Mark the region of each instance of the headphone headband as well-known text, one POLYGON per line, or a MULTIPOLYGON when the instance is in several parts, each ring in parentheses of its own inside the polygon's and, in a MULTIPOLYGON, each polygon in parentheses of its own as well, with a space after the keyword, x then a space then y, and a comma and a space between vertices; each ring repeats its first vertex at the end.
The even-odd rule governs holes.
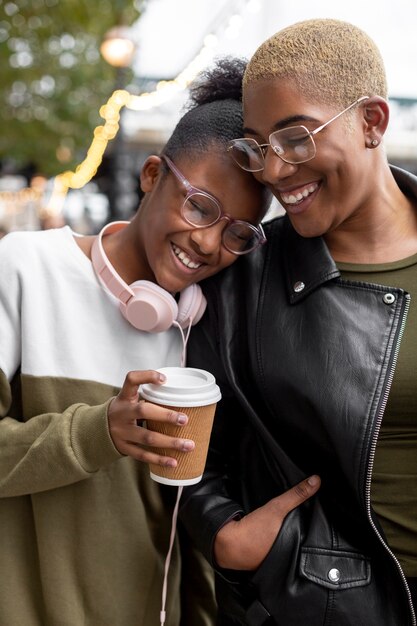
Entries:
POLYGON ((102 237, 119 231, 127 226, 131 222, 125 221, 117 221, 104 226, 93 242, 91 253, 93 267, 100 282, 119 302, 120 309, 124 317, 137 329, 150 332, 159 332, 169 329, 174 323, 182 328, 195 324, 201 319, 206 307, 206 300, 198 284, 192 284, 181 292, 178 304, 171 294, 158 285, 150 281, 140 280, 128 285, 117 273, 107 257, 102 242, 102 237))
POLYGON ((91 253, 93 266, 98 277, 104 286, 120 301, 126 303, 135 294, 129 286, 117 273, 106 255, 102 242, 102 237, 119 231, 126 227, 129 223, 128 221, 116 221, 104 226, 93 242, 91 253))

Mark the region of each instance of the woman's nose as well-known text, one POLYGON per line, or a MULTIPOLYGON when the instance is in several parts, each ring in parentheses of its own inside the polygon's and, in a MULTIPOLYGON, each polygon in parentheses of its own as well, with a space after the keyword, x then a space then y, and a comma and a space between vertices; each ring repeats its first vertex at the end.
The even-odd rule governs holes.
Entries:
POLYGON ((262 181, 266 184, 274 185, 278 181, 292 175, 296 170, 298 166, 297 164, 291 164, 286 162, 278 155, 274 151, 270 145, 264 157, 264 168, 261 173, 262 181))
POLYGON ((192 231, 191 236, 192 241, 197 245, 201 254, 209 255, 219 251, 222 245, 222 233, 227 224, 224 224, 222 220, 213 225, 203 228, 197 228, 192 231))

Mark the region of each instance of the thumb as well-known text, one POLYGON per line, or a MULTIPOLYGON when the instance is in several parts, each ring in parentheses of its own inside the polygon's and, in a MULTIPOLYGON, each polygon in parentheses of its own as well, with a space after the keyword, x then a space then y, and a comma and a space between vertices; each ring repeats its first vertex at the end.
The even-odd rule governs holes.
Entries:
POLYGON ((320 487, 321 483, 320 477, 317 475, 312 475, 299 483, 286 492, 279 496, 280 501, 280 505, 287 513, 289 512, 307 500, 317 492, 320 487))
POLYGON ((166 380, 165 375, 154 370, 131 370, 126 376, 122 387, 118 395, 119 399, 134 402, 136 402, 138 398, 138 393, 140 385, 145 383, 160 384, 166 380))

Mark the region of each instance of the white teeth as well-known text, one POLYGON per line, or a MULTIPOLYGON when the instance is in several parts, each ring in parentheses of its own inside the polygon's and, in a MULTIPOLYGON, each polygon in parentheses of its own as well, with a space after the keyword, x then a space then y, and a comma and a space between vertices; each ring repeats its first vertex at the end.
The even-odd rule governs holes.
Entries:
POLYGON ((318 185, 312 184, 301 192, 294 194, 287 194, 281 193, 281 197, 284 203, 289 204, 294 204, 298 203, 307 197, 317 189, 318 185))
POLYGON ((174 244, 172 244, 173 249, 175 254, 181 261, 185 266, 191 269, 196 269, 200 267, 202 263, 196 263, 191 260, 185 253, 184 251, 174 244))

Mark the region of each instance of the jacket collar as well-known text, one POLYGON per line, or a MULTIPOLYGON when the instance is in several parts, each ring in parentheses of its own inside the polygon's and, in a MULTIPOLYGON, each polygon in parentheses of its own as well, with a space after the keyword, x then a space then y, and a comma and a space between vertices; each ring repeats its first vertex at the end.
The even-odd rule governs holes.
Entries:
POLYGON ((283 244, 284 264, 286 268, 286 279, 290 302, 294 304, 303 299, 320 284, 334 278, 339 277, 340 273, 322 237, 308 238, 302 238, 295 230, 286 216, 283 237, 283 244))
MULTIPOLYGON (((281 243, 286 274, 286 279, 290 302, 294 304, 302 300, 319 285, 332 279, 339 277, 340 273, 331 255, 323 238, 319 237, 313 238, 303 238, 295 231, 287 217, 285 217, 284 231, 281 243)), ((410 173, 395 166, 390 166, 391 170, 398 185, 406 195, 417 197, 417 177, 410 173)))

